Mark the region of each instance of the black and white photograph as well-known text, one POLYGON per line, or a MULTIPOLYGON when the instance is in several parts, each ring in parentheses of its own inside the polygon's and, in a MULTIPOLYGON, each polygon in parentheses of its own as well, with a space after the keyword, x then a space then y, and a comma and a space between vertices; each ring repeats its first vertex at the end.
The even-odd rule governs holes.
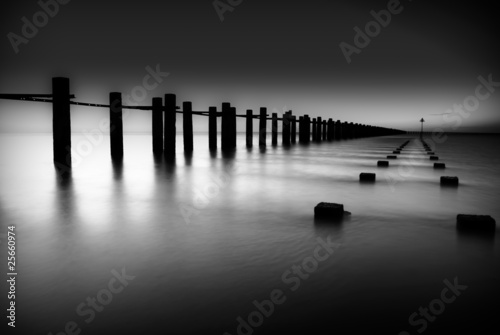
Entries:
POLYGON ((500 219, 500 56, 498 6, 494 1, 364 0, 140 0, 6 0, 0 11, 0 302, 2 313, 1 335, 85 335, 132 334, 212 335, 370 334, 417 335, 496 334, 500 328, 500 243, 496 220, 500 219))

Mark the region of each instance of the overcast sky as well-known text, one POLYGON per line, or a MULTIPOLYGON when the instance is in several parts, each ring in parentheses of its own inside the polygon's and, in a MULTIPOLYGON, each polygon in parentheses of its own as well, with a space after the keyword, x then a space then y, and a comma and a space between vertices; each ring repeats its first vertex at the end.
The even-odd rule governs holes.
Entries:
MULTIPOLYGON (((484 95, 489 93, 470 114, 432 115, 450 112, 450 108, 475 94, 479 75, 500 82, 499 49, 498 39, 494 32, 500 30, 493 1, 474 1, 439 6, 436 1, 402 0, 398 10, 368 45, 352 55, 349 64, 339 45, 344 42, 354 46, 355 27, 362 29, 374 18, 370 12, 388 9, 388 1, 334 1, 330 0, 296 1, 244 0, 230 11, 224 12, 222 22, 212 0, 196 1, 125 1, 72 0, 58 8, 58 12, 39 28, 37 33, 16 46, 12 42, 14 34, 23 38, 23 18, 43 20, 40 4, 32 0, 3 2, 0 17, 0 93, 51 93, 51 76, 68 76, 71 80, 71 91, 79 101, 107 103, 110 90, 130 95, 136 86, 141 86, 149 68, 169 73, 155 89, 148 90, 145 100, 137 103, 150 105, 152 97, 174 92, 180 101, 192 101, 195 110, 205 110, 226 101, 237 107, 239 112, 266 107, 279 113, 291 108, 294 113, 409 130, 419 129, 422 116, 429 130, 441 127, 448 131, 500 131, 500 92, 479 91, 484 95)), ((51 104, 0 100, 0 131, 51 131, 51 104)), ((97 127, 101 119, 107 117, 108 110, 72 106, 73 131, 97 127)), ((125 120, 125 131, 150 131, 150 113, 137 111, 125 120)), ((207 119, 195 116, 195 130, 207 130, 207 119)))

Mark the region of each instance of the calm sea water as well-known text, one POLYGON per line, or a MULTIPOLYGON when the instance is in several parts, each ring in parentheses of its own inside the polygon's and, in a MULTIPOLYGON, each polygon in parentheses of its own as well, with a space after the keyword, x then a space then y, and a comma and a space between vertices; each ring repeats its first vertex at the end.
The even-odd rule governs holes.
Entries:
MULTIPOLYGON (((180 136, 175 163, 153 158, 150 135, 126 135, 124 164, 113 165, 109 157, 109 141, 88 145, 84 137, 74 134, 75 164, 70 181, 59 182, 52 163, 52 138, 48 135, 0 135, 0 234, 6 234, 8 225, 16 225, 17 249, 17 331, 26 334, 58 334, 73 320, 84 334, 151 334, 155 331, 171 334, 368 334, 399 334, 402 330, 414 335, 425 326, 426 334, 455 334, 466 329, 481 331, 493 328, 499 315, 500 252, 497 233, 491 237, 465 235, 455 230, 457 213, 488 214, 500 220, 499 136, 451 136, 435 150, 448 169, 435 171, 417 140, 411 142, 401 156, 387 169, 377 168, 375 164, 411 136, 396 136, 274 148, 246 150, 243 136, 238 137, 238 149, 234 155, 209 154, 206 134, 195 135, 195 151, 192 157, 183 156, 180 136), (313 219, 313 207, 321 201, 341 203, 353 214, 340 224, 318 224, 313 219), (123 271, 134 277, 122 291, 108 295, 113 270, 123 271), (446 280, 468 286, 450 303, 439 304, 446 280), (260 319, 255 302, 267 300, 280 289, 282 302, 260 319), (410 326, 409 316, 430 304, 437 316, 428 320, 419 315, 410 326), (443 188, 438 184, 440 175, 459 176, 459 188, 443 188), (321 251, 322 261, 314 261, 321 239, 337 245, 331 254, 321 251), (359 184, 360 172, 377 172, 376 184, 359 184), (87 299, 97 298, 97 308, 89 307, 87 299), (238 329, 242 319, 249 325, 238 329)), ((7 255, 6 236, 1 235, 1 255, 7 255)), ((2 308, 6 308, 6 284, 2 281, 2 308)))

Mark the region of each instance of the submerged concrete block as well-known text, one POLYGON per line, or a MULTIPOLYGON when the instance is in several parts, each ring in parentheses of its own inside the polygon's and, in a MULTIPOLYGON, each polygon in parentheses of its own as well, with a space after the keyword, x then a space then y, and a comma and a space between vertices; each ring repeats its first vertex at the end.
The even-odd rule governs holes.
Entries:
POLYGON ((378 161, 377 164, 377 166, 382 167, 387 167, 389 166, 389 162, 387 161, 378 161))
POLYGON ((461 230, 475 231, 488 232, 495 232, 496 228, 496 222, 490 215, 486 215, 457 214, 457 228, 461 230))
POLYGON ((324 202, 320 202, 314 209, 314 214, 316 219, 338 219, 343 217, 344 213, 344 208, 343 204, 330 203, 324 202))
POLYGON ((459 181, 458 177, 452 176, 442 176, 440 179, 441 186, 442 185, 453 186, 457 186, 459 185, 459 181))
POLYGON ((434 168, 437 169, 445 169, 446 167, 445 163, 434 163, 434 168))
POLYGON ((373 182, 376 180, 376 174, 374 173, 361 173, 360 176, 360 181, 364 181, 373 182))

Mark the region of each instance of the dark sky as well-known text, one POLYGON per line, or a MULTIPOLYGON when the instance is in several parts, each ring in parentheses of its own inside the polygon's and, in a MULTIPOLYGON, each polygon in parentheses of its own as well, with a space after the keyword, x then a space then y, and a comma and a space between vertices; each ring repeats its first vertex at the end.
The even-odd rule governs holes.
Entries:
MULTIPOLYGON (((129 95, 136 86, 141 86, 148 66, 171 74, 155 89, 148 91, 146 99, 138 103, 150 105, 152 97, 176 92, 179 101, 193 101, 194 109, 203 110, 228 100, 242 112, 247 109, 257 110, 262 106, 279 113, 289 108, 299 115, 307 114, 355 122, 412 130, 420 127, 418 120, 424 116, 429 131, 440 126, 449 131, 500 131, 500 92, 494 92, 466 117, 456 113, 446 117, 431 114, 446 113, 455 104, 462 104, 467 97, 475 94, 479 75, 500 82, 500 53, 497 35, 499 22, 493 1, 474 1, 439 5, 435 1, 401 0, 402 9, 359 54, 352 54, 352 62, 348 64, 339 46, 342 41, 354 45, 355 27, 363 29, 373 18, 369 11, 387 10, 388 1, 278 1, 244 0, 220 21, 212 0, 198 1, 116 1, 72 0, 67 4, 59 5, 59 12, 15 53, 7 34, 22 34, 23 16, 33 23, 33 16, 42 9, 37 1, 5 1, 0 16, 1 39, 0 48, 0 93, 51 93, 51 76, 67 76, 71 78, 71 90, 79 101, 107 103, 109 91, 119 91, 129 95)), ((51 131, 51 104, 0 101, 0 131, 51 131)), ((94 128, 107 114, 107 110, 72 107, 73 130, 94 128)), ((150 113, 137 111, 125 120, 126 131, 150 131, 150 113)), ((206 130, 206 120, 198 116, 196 130, 206 130)))

